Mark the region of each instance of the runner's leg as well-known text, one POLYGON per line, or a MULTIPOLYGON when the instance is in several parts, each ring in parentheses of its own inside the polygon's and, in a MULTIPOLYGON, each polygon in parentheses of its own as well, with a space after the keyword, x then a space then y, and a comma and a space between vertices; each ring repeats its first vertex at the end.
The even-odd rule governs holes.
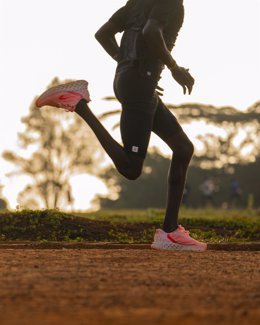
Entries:
POLYGON ((104 127, 92 112, 87 104, 85 100, 81 100, 78 104, 75 111, 90 127, 92 129, 100 143, 106 152, 110 157, 114 163, 118 171, 124 176, 128 179, 132 180, 136 179, 140 176, 142 168, 143 162, 143 158, 132 154, 125 151, 124 147, 119 144, 110 134, 104 127))
POLYGON ((114 87, 116 95, 122 106, 122 112, 120 122, 120 126, 123 144, 123 146, 116 142, 91 111, 85 100, 81 100, 77 106, 75 112, 84 119, 93 131, 104 149, 113 161, 118 171, 127 178, 132 180, 136 179, 141 175, 143 163, 146 153, 153 124, 154 115, 157 105, 157 98, 154 91, 157 82, 150 82, 141 78, 136 70, 132 69, 115 77, 114 87))
POLYGON ((174 116, 166 107, 160 99, 159 102, 154 121, 153 132, 157 134, 171 149, 173 152, 172 159, 168 175, 168 183, 166 207, 166 212, 163 227, 164 232, 171 232, 178 228, 178 218, 179 210, 182 199, 188 166, 194 150, 192 144, 174 116))

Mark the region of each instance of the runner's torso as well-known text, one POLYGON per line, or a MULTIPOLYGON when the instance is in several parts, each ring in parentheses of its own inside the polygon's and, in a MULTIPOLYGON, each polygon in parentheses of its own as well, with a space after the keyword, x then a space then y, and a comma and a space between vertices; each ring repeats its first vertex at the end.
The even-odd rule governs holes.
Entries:
POLYGON ((129 0, 126 5, 118 10, 110 19, 113 22, 124 32, 122 38, 120 46, 120 55, 117 69, 117 73, 124 71, 136 64, 138 65, 141 73, 153 75, 157 78, 159 77, 163 68, 163 63, 153 55, 152 51, 147 47, 142 35, 142 31, 148 19, 153 19, 158 20, 163 29, 163 36, 168 50, 171 51, 174 45, 183 22, 184 15, 183 0, 129 0))

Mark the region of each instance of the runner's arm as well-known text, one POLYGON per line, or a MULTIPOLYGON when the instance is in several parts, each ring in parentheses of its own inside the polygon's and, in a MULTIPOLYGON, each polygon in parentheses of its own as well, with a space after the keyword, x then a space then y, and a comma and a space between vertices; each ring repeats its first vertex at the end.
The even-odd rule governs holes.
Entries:
POLYGON ((119 51, 119 47, 115 38, 115 35, 120 32, 124 31, 126 26, 125 25, 127 21, 129 10, 133 4, 134 3, 130 0, 126 3, 126 5, 118 9, 102 27, 96 32, 95 36, 98 41, 105 50, 114 60, 118 61, 119 51))
POLYGON ((163 35, 163 28, 159 22, 155 19, 149 19, 143 29, 143 36, 145 40, 147 45, 156 56, 168 67, 171 72, 173 77, 183 88, 184 95, 187 89, 190 95, 194 84, 194 79, 190 74, 187 69, 178 66, 176 62, 172 56, 165 43, 163 35))
POLYGON ((163 35, 163 29, 160 25, 158 21, 154 19, 148 19, 147 23, 146 24, 143 29, 143 36, 147 44, 152 51, 170 70, 176 66, 176 62, 173 58, 165 43, 163 35))
POLYGON ((115 24, 111 21, 107 21, 95 34, 95 37, 104 49, 113 59, 117 61, 118 56, 119 52, 119 47, 115 38, 115 36, 119 31, 120 33, 120 28, 115 24))

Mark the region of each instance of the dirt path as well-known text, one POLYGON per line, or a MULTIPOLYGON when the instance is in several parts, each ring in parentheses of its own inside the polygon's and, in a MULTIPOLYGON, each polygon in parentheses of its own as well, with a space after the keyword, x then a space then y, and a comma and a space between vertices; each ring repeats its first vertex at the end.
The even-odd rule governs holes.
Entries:
POLYGON ((7 325, 84 325, 164 325, 168 324, 195 325, 225 324, 252 325, 260 323, 260 254, 254 251, 246 252, 209 251, 204 253, 159 252, 148 249, 68 249, 43 250, 35 249, 1 249, 0 254, 0 325, 7 325))

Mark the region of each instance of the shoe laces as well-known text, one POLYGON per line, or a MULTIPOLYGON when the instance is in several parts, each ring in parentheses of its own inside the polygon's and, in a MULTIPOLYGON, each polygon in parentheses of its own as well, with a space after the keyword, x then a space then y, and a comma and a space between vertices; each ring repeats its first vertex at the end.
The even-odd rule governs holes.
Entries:
POLYGON ((182 226, 180 225, 179 224, 178 229, 188 235, 191 233, 182 226))

